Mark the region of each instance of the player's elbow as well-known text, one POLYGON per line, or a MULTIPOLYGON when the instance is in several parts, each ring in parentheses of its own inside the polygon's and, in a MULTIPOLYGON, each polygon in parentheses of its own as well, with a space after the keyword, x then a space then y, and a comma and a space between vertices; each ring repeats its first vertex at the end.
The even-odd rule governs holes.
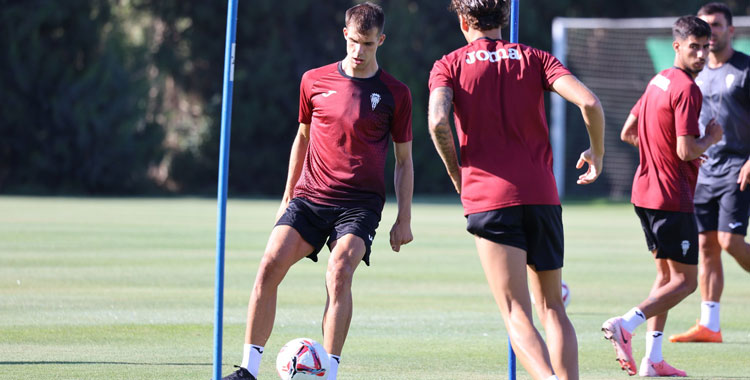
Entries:
POLYGON ((697 154, 687 147, 680 147, 679 144, 676 150, 676 153, 679 159, 683 161, 690 161, 695 159, 699 157, 700 155, 701 154, 697 154))
POLYGON ((428 129, 431 135, 435 135, 436 133, 450 129, 450 124, 446 116, 440 116, 430 115, 428 118, 428 129))
POLYGON ((699 157, 704 152, 701 149, 694 136, 678 136, 677 140, 676 149, 676 153, 679 159, 683 161, 690 161, 695 159, 699 157))
POLYGON ((583 110, 587 112, 598 111, 602 111, 602 106, 600 101, 596 95, 592 92, 588 92, 587 96, 583 98, 580 106, 583 110))
POLYGON ((598 97, 592 92, 588 92, 588 96, 584 97, 582 106, 584 109, 591 110, 600 110, 602 107, 602 103, 600 102, 598 97))
POLYGON ((620 137, 621 141, 628 143, 630 142, 630 135, 628 130, 627 129, 623 129, 621 132, 620 137))

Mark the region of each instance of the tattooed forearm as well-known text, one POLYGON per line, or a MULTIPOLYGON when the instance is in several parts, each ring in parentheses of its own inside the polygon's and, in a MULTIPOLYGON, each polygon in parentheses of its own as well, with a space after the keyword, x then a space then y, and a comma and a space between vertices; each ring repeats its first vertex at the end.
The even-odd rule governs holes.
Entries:
POLYGON ((445 125, 445 127, 441 126, 431 131, 432 139, 438 151, 446 166, 447 171, 451 175, 458 172, 458 168, 457 155, 454 143, 454 138, 449 125, 445 125))
POLYGON ((452 100, 453 94, 451 89, 446 87, 441 87, 432 91, 430 95, 429 102, 428 121, 430 134, 434 144, 445 165, 449 175, 457 188, 460 183, 460 174, 458 160, 452 131, 449 119, 451 111, 452 100))

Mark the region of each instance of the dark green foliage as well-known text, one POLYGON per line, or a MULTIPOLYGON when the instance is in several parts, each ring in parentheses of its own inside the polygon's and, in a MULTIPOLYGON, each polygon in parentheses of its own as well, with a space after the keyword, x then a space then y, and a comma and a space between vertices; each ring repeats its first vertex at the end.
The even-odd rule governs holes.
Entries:
POLYGON ((118 193, 146 190, 148 164, 157 160, 163 136, 160 128, 144 121, 147 87, 142 67, 144 63, 138 52, 128 47, 112 22, 111 7, 108 1, 27 1, 0 1, 2 12, 0 20, 0 51, 4 52, 0 64, 0 93, 2 97, 0 104, 0 191, 38 191, 92 193, 118 193))
MULTIPOLYGON (((43 192, 116 193, 142 192, 157 187, 185 193, 213 193, 216 189, 227 0, 0 0, 0 177, 0 192, 38 191, 43 192), (145 35, 137 43, 130 37, 134 30, 145 35)), ((342 29, 345 10, 360 0, 239 0, 239 8, 229 187, 233 193, 279 195, 285 182, 290 148, 297 129, 299 81, 304 71, 342 59, 346 55, 342 29)), ((381 0, 386 13, 386 43, 378 50, 379 65, 409 86, 413 97, 414 161, 417 193, 450 193, 453 189, 428 136, 426 124, 428 75, 435 59, 465 44, 455 16, 447 11, 448 0, 381 0)), ((557 17, 627 17, 676 16, 695 12, 704 1, 688 0, 682 2, 637 0, 626 2, 591 0, 521 0, 520 41, 549 51, 552 18, 557 17)), ((736 14, 748 14, 747 0, 728 0, 736 14)), ((623 120, 608 120, 608 133, 617 133, 623 120)), ((385 175, 391 177, 391 163, 385 175)))
MULTIPOLYGON (((342 59, 346 54, 343 35, 344 13, 355 2, 344 0, 323 2, 258 0, 251 3, 240 2, 237 35, 237 49, 230 161, 230 190, 245 194, 280 194, 283 189, 291 144, 298 126, 299 81, 304 71, 342 59)), ((428 135, 426 124, 427 98, 427 81, 433 62, 451 49, 464 43, 457 29, 455 17, 447 12, 447 5, 440 2, 391 1, 382 2, 386 12, 386 43, 377 51, 381 67, 407 84, 411 88, 413 99, 414 159, 416 175, 416 192, 444 192, 452 190, 428 135)), ((197 85, 187 78, 186 85, 202 94, 211 104, 206 110, 214 122, 199 150, 181 152, 173 159, 171 176, 189 191, 209 191, 215 184, 218 162, 221 80, 223 61, 225 7, 204 7, 201 2, 179 1, 174 9, 164 5, 170 2, 144 0, 139 3, 165 20, 192 19, 193 25, 176 38, 192 47, 201 41, 201 49, 191 48, 190 59, 206 64, 193 67, 195 77, 213 79, 197 85), (211 42, 195 33, 193 29, 210 30, 214 37, 211 42)), ((176 78, 185 77, 180 60, 169 46, 163 45, 157 54, 159 67, 174 74, 176 78)), ((390 178, 391 162, 386 175, 390 178)))

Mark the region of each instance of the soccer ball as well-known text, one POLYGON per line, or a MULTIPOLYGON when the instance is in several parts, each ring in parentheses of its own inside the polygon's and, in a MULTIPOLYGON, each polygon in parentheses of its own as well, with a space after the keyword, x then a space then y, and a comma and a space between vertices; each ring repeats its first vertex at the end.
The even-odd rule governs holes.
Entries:
POLYGON ((561 281, 563 303, 566 308, 570 304, 571 296, 570 290, 566 282, 565 281, 561 281))
POLYGON ((312 379, 323 380, 327 379, 329 364, 329 358, 328 354, 322 345, 312 339, 306 338, 298 338, 290 341, 282 347, 277 357, 276 364, 276 368, 282 380, 301 380, 312 379))
MULTIPOLYGON (((570 290, 566 282, 565 281, 561 281, 562 294, 562 298, 564 306, 567 308, 570 302, 571 297, 570 294, 570 290)), ((536 303, 535 302, 535 298, 534 298, 533 294, 530 294, 532 304, 536 303)))

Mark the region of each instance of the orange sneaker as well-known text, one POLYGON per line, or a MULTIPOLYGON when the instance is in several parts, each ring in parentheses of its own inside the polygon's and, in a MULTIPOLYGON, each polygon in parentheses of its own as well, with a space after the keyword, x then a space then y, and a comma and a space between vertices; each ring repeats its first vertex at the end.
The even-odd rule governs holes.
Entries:
POLYGON ((721 331, 715 332, 700 324, 697 321, 696 325, 692 327, 687 331, 681 334, 672 335, 668 338, 670 342, 694 342, 717 343, 722 343, 722 338, 721 331))
POLYGON ((641 363, 640 371, 639 372, 639 376, 644 377, 687 377, 686 372, 675 368, 671 366, 663 360, 657 363, 653 363, 648 357, 644 357, 641 363))

